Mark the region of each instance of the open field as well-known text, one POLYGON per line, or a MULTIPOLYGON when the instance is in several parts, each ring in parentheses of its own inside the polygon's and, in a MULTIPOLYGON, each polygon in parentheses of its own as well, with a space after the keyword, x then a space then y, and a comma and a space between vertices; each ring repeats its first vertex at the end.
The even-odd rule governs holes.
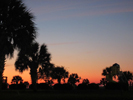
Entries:
POLYGON ((52 99, 61 100, 71 100, 69 99, 74 100, 102 100, 100 99, 107 100, 133 100, 133 91, 121 91, 105 90, 88 90, 90 91, 82 90, 77 90, 65 91, 49 90, 38 90, 36 93, 31 90, 18 90, 20 91, 14 90, 4 90, 0 92, 0 100, 54 100, 52 99))

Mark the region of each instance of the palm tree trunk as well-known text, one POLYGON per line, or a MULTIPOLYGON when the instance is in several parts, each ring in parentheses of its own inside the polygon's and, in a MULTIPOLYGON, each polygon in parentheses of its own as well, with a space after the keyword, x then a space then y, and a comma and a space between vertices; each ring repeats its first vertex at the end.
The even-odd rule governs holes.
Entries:
POLYGON ((61 84, 61 78, 58 78, 58 84, 61 84))
POLYGON ((3 74, 5 63, 5 56, 6 55, 0 54, 0 91, 2 88, 2 84, 3 78, 3 74))
POLYGON ((37 69, 33 67, 34 68, 31 68, 30 72, 32 83, 33 87, 33 91, 35 91, 36 93, 37 89, 36 83, 37 79, 37 69))

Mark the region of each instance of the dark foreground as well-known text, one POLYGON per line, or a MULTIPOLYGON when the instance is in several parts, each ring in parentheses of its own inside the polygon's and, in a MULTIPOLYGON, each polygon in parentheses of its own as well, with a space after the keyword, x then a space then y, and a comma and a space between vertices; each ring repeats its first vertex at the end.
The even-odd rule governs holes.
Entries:
POLYGON ((111 90, 77 90, 65 91, 49 90, 39 90, 36 92, 31 91, 33 90, 2 90, 0 93, 0 100, 133 100, 133 91, 127 91, 111 90))

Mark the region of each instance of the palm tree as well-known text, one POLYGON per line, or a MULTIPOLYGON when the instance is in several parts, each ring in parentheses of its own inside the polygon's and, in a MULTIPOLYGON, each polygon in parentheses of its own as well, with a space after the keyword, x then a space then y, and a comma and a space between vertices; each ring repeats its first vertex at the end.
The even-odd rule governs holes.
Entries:
POLYGON ((120 73, 122 74, 118 76, 119 83, 120 82, 127 82, 128 84, 128 81, 132 80, 133 77, 131 72, 129 71, 125 71, 120 73))
POLYGON ((52 79, 57 79, 58 80, 58 84, 61 84, 61 80, 62 78, 65 83, 65 78, 68 78, 68 73, 64 68, 63 66, 61 67, 58 66, 54 68, 53 69, 51 77, 52 75, 52 79))
POLYGON ((2 78, 3 70, 4 72, 5 59, 8 57, 12 58, 13 57, 14 49, 20 50, 21 49, 26 50, 26 46, 27 48, 31 42, 35 39, 36 35, 36 29, 35 25, 33 21, 34 17, 27 8, 21 0, 0 0, 0 87, 1 89, 2 78))
POLYGON ((50 65, 51 55, 48 53, 47 48, 45 44, 41 45, 40 50, 39 48, 39 44, 37 43, 32 43, 30 48, 29 46, 29 50, 28 48, 27 51, 24 52, 22 51, 19 52, 17 60, 15 63, 15 67, 17 71, 18 69, 21 73, 22 72, 27 69, 30 68, 30 73, 33 86, 33 88, 36 92, 36 82, 38 78, 37 75, 37 69, 46 69, 44 68, 50 69, 51 67, 50 65))
POLYGON ((79 74, 73 73, 72 73, 69 78, 68 81, 68 83, 72 84, 74 86, 76 82, 80 82, 78 81, 82 78, 77 75, 79 74))
POLYGON ((19 85, 18 84, 18 83, 22 83, 23 81, 22 77, 20 76, 14 76, 11 82, 11 83, 19 85))

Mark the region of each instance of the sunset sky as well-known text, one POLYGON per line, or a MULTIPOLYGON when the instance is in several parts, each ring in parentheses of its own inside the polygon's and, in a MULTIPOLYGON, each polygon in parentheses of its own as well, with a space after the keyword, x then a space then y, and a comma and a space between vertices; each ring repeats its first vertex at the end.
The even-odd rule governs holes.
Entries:
MULTIPOLYGON (((94 82, 98 84, 103 76, 101 74, 103 69, 117 63, 120 65, 122 71, 129 71, 133 72, 133 0, 23 0, 28 9, 32 12, 35 17, 35 21, 38 33, 36 41, 40 43, 40 45, 44 43, 48 46, 48 50, 51 54, 52 58, 51 62, 58 66, 64 66, 66 70, 70 73, 77 73, 82 79, 87 78, 89 79, 90 83, 94 82)), ((4 72, 4 76, 8 76, 8 83, 10 83, 13 76, 18 75, 22 76, 23 80, 31 82, 29 70, 24 72, 22 74, 15 70, 14 63, 16 59, 17 52, 15 51, 13 59, 7 59, 4 72)))

